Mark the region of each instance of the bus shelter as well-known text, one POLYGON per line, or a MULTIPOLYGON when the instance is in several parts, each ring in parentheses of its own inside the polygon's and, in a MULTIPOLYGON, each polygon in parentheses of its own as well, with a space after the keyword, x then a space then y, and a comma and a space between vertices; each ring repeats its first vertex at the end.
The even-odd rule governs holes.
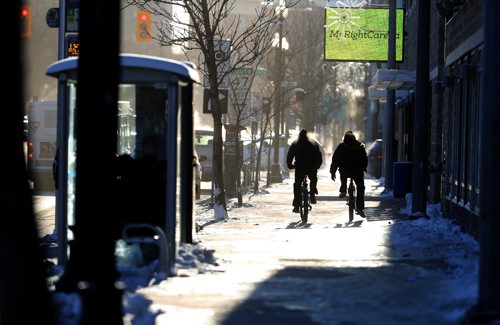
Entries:
MULTIPOLYGON (((143 224, 158 227, 165 236, 165 256, 159 256, 165 260, 166 275, 175 274, 175 263, 177 246, 182 242, 192 242, 194 189, 193 170, 193 94, 194 84, 200 82, 198 73, 190 63, 137 54, 120 54, 120 67, 119 100, 117 104, 117 141, 116 154, 117 190, 121 199, 116 201, 116 213, 123 226, 143 224)), ((75 200, 76 159, 77 140, 75 136, 76 94, 78 57, 72 57, 55 62, 48 67, 47 74, 58 79, 59 89, 63 89, 63 94, 59 94, 57 121, 57 166, 55 175, 58 186, 56 192, 56 227, 58 246, 58 263, 62 265, 66 263, 71 252, 69 243, 74 237, 72 230, 75 220, 74 204, 75 200)), ((99 157, 89 157, 89 159, 99 159, 99 157)))

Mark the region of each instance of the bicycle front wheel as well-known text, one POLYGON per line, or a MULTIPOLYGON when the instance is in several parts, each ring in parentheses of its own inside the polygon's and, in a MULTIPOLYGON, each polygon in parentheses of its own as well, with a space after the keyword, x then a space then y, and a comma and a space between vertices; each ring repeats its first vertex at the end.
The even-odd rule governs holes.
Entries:
POLYGON ((348 198, 349 216, 349 221, 352 221, 354 217, 355 205, 355 192, 354 187, 351 179, 350 187, 349 185, 348 192, 348 198))
POLYGON ((349 203, 348 205, 349 207, 349 221, 352 221, 354 217, 354 204, 349 203))

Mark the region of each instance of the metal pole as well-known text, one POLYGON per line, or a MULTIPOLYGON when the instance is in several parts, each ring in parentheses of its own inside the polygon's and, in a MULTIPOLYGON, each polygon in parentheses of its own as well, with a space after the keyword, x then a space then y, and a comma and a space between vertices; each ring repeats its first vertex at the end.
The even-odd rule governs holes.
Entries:
POLYGON ((412 213, 417 213, 426 214, 427 192, 427 180, 428 176, 427 171, 427 152, 429 113, 430 100, 429 99, 430 92, 429 79, 429 55, 430 21, 430 0, 423 0, 418 2, 418 26, 417 49, 416 94, 416 103, 414 113, 414 136, 413 153, 414 155, 412 169, 412 191, 413 195, 412 204, 412 213))
POLYGON ((280 17, 278 29, 279 27, 278 34, 279 38, 277 50, 275 64, 276 62, 275 90, 274 123, 273 157, 273 163, 271 171, 271 183, 281 183, 283 179, 282 178, 280 165, 279 160, 279 149, 280 127, 281 94, 282 65, 282 20, 280 17))
MULTIPOLYGON (((167 178, 166 191, 166 210, 165 223, 166 227, 165 232, 167 236, 168 248, 168 272, 167 276, 172 276, 176 274, 175 262, 176 254, 176 205, 178 192, 176 182, 177 172, 177 168, 176 164, 167 164, 166 174, 167 178)), ((178 129, 179 99, 177 87, 169 87, 168 92, 169 103, 173 103, 169 108, 167 119, 168 130, 167 131, 167 140, 166 147, 169 157, 173 161, 177 161, 177 139, 178 129)))
MULTIPOLYGON (((194 177, 193 169, 191 164, 180 164, 179 167, 181 175, 181 187, 179 191, 181 216, 181 230, 180 235, 182 243, 193 244, 193 213, 194 209, 193 183, 194 177)), ((185 162, 192 161, 195 149, 193 140, 194 136, 192 104, 193 100, 192 96, 193 86, 190 82, 187 86, 181 87, 181 94, 179 99, 182 104, 182 108, 179 113, 180 115, 180 132, 183 144, 180 148, 180 160, 185 162)))
POLYGON ((77 286, 81 298, 82 310, 79 325, 102 323, 102 315, 106 315, 109 324, 123 324, 122 305, 122 288, 117 287, 118 276, 115 263, 115 241, 113 236, 117 223, 113 202, 117 202, 113 192, 116 148, 118 85, 120 73, 119 64, 120 32, 120 6, 118 0, 108 1, 91 0, 81 2, 80 38, 82 47, 78 63, 78 78, 76 108, 77 157, 76 170, 75 223, 75 242, 77 255, 71 254, 70 259, 77 259, 73 266, 78 268, 77 286), (106 37, 102 37, 102 31, 106 31, 106 37))
MULTIPOLYGON (((57 92, 57 167, 56 175, 58 187, 56 190, 56 211, 55 229, 57 236, 57 242, 58 248, 57 252, 58 264, 65 266, 68 260, 68 239, 67 226, 68 222, 67 217, 67 168, 68 144, 67 140, 68 128, 68 121, 67 114, 65 110, 66 106, 66 93, 65 89, 66 80, 62 80, 58 77, 57 92)), ((59 0, 59 19, 58 42, 58 60, 63 59, 65 54, 65 45, 66 13, 65 4, 66 0, 59 0)))
MULTIPOLYGON (((288 143, 290 134, 289 133, 289 126, 290 128, 289 121, 289 105, 287 104, 284 112, 284 132, 285 136, 284 141, 285 141, 284 148, 284 153, 282 161, 283 162, 283 166, 286 166, 286 152, 287 154, 289 148, 288 143)), ((289 171, 286 167, 283 170, 283 176, 285 177, 289 177, 289 171)))
POLYGON ((64 58, 65 54, 65 42, 66 20, 66 0, 59 0, 59 19, 58 40, 58 60, 60 60, 64 58))
MULTIPOLYGON (((385 113, 384 134, 383 148, 384 152, 383 156, 384 158, 384 179, 385 177, 384 186, 387 192, 393 188, 393 168, 394 154, 393 149, 394 145, 394 117, 395 95, 395 89, 387 89, 387 100, 385 113)), ((390 0, 389 5, 389 28, 388 51, 388 69, 395 69, 395 65, 396 53, 395 49, 396 37, 396 0, 390 0)))
POLYGON ((500 27, 498 20, 500 12, 500 3, 496 0, 485 0, 483 4, 484 44, 482 65, 483 69, 481 84, 482 89, 481 96, 480 139, 481 147, 486 149, 480 151, 480 168, 479 175, 480 197, 479 201, 480 211, 480 235, 479 291, 478 303, 473 309, 469 316, 471 324, 492 324, 494 320, 500 320, 500 275, 500 256, 497 251, 500 246, 500 220, 496 201, 500 192, 498 186, 500 179, 500 173, 494 172, 497 168, 496 164, 500 158, 497 122, 500 118, 500 112, 497 107, 500 100, 500 94, 498 90, 498 71, 500 71, 500 63, 498 59, 500 55, 500 41, 497 34, 500 27))

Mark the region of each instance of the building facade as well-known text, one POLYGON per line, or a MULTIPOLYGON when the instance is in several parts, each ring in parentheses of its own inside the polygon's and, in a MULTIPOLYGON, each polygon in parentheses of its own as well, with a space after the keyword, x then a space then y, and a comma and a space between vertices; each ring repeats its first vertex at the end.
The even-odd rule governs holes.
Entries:
MULTIPOLYGON (((469 0, 460 5, 456 5, 448 11, 440 10, 445 19, 444 73, 442 81, 443 87, 443 136, 443 154, 442 159, 444 163, 443 184, 443 213, 447 216, 454 218, 468 231, 477 237, 479 230, 479 164, 480 148, 479 129, 481 76, 482 66, 481 61, 483 41, 482 10, 482 0, 469 0)), ((441 6, 446 5, 451 1, 440 1, 441 6)))
MULTIPOLYGON (((441 203, 443 215, 453 219, 466 231, 477 238, 479 233, 479 159, 481 150, 479 132, 481 73, 482 69, 481 58, 483 39, 482 15, 483 5, 481 0, 456 1, 452 0, 431 0, 429 50, 429 88, 430 104, 428 118, 425 122, 427 133, 427 202, 432 204, 441 203)), ((415 115, 424 112, 416 112, 416 88, 411 88, 408 93, 397 97, 394 110, 395 114, 395 126, 394 135, 397 141, 397 150, 394 154, 394 161, 414 161, 413 143, 419 135, 414 133, 415 115)), ((413 72, 417 70, 418 49, 417 45, 419 20, 418 13, 419 1, 408 0, 403 3, 405 10, 405 61, 398 66, 399 70, 413 72)))

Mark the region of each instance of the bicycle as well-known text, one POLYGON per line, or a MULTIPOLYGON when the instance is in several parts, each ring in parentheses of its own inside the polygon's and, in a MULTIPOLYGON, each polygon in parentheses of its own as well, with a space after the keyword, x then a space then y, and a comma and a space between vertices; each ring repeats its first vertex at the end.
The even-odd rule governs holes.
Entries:
POLYGON ((358 209, 356 205, 356 188, 354 184, 353 178, 350 178, 350 182, 349 184, 346 199, 347 197, 347 204, 349 208, 349 223, 353 222, 354 214, 355 213, 359 215, 363 218, 367 218, 366 217, 363 211, 358 209))
POLYGON ((353 182, 353 178, 350 178, 350 182, 348 188, 348 195, 346 196, 347 200, 347 204, 349 208, 349 223, 353 221, 354 215, 354 211, 356 211, 356 198, 355 193, 356 195, 356 190, 355 186, 353 182))
POLYGON ((307 223, 308 219, 308 214, 311 209, 312 211, 312 206, 310 203, 310 198, 308 189, 307 174, 303 179, 301 183, 300 194, 300 201, 299 210, 301 219, 304 224, 307 223))

